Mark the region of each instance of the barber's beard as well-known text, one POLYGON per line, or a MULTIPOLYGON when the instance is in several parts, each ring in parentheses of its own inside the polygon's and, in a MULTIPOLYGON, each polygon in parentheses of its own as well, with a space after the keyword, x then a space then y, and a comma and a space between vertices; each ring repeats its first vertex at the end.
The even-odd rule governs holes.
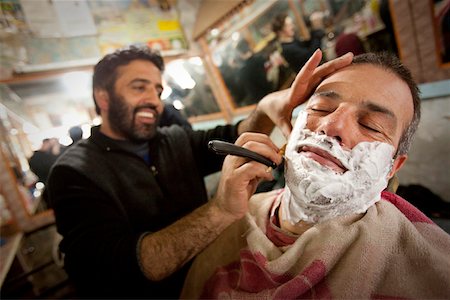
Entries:
MULTIPOLYGON (((127 101, 121 96, 112 91, 109 94, 110 103, 108 116, 108 120, 112 129, 124 136, 129 140, 133 142, 142 142, 147 141, 155 135, 158 122, 151 124, 136 124, 135 115, 136 117, 136 112, 140 107, 133 107, 125 102, 127 101)), ((159 116, 155 111, 154 113, 159 121, 159 116)))
POLYGON ((335 139, 322 134, 315 133, 305 128, 307 115, 304 111, 299 116, 288 143, 286 151, 286 165, 285 172, 286 186, 282 201, 282 218, 293 224, 303 221, 310 223, 321 222, 337 216, 363 213, 381 198, 381 192, 386 188, 388 180, 387 176, 391 169, 393 161, 392 156, 395 147, 386 143, 378 142, 362 142, 358 144, 351 150, 344 150, 335 139), (316 147, 326 151, 338 159, 347 170, 343 173, 337 173, 329 168, 322 165, 298 151, 302 146, 316 147))

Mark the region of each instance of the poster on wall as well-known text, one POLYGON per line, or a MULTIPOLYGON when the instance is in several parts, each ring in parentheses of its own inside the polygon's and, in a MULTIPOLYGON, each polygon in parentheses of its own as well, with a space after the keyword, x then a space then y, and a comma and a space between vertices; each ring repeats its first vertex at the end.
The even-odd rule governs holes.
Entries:
POLYGON ((59 37, 71 37, 96 35, 96 28, 90 10, 87 4, 87 0, 58 0, 54 1, 42 0, 20 0, 27 24, 30 29, 36 37, 46 38, 59 37))
POLYGON ((8 34, 1 36, 2 49, 0 57, 0 78, 9 78, 14 73, 22 73, 44 71, 61 68, 91 65, 96 63, 102 56, 124 46, 135 44, 140 45, 147 45, 152 48, 159 50, 164 56, 181 54, 187 50, 188 44, 179 21, 179 16, 173 0, 0 0, 1 11, 0 18, 0 24, 8 34))
POLYGON ((179 22, 178 14, 175 7, 169 1, 153 0, 122 0, 116 1, 98 0, 89 2, 91 10, 98 32, 98 41, 101 54, 109 53, 116 49, 127 45, 136 44, 144 44, 154 49, 161 51, 163 55, 178 54, 184 52, 188 46, 182 29, 179 22))

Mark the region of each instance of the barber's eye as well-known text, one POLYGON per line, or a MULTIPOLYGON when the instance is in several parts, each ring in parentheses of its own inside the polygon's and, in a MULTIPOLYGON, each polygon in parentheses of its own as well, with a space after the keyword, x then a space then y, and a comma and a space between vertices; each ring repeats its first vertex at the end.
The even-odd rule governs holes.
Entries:
POLYGON ((145 86, 133 86, 133 89, 137 91, 144 91, 145 90, 145 86))

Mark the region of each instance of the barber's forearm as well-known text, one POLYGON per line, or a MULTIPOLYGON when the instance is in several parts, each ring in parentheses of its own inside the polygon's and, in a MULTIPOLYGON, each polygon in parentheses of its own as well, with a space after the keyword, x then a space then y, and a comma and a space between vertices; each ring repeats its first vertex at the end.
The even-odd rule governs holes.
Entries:
POLYGON ((155 281, 161 280, 167 277, 180 268, 201 251, 209 244, 226 228, 234 221, 234 218, 221 211, 218 207, 210 202, 195 210, 195 211, 162 230, 148 235, 142 241, 140 251, 140 258, 143 270, 145 274, 150 280, 155 281))
POLYGON ((240 135, 245 132, 254 132, 263 133, 269 135, 272 131, 274 127, 274 124, 268 116, 257 106, 255 110, 251 112, 251 114, 239 124, 238 129, 238 134, 240 135))

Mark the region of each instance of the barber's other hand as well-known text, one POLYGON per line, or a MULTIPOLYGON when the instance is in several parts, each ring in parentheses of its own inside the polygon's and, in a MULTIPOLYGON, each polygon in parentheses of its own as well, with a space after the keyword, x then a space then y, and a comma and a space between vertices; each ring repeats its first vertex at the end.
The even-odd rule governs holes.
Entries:
MULTIPOLYGON (((248 210, 248 200, 255 193, 258 183, 262 180, 273 180, 273 176, 271 172, 267 172, 267 166, 258 162, 246 158, 230 155, 228 155, 225 159, 217 192, 212 201, 220 210, 236 220, 242 218, 248 210)), ((279 165, 282 160, 277 147, 270 139, 267 135, 258 133, 243 133, 237 140, 235 144, 256 152, 266 157, 279 165)))
POLYGON ((306 101, 314 90, 324 78, 337 70, 349 65, 353 58, 353 53, 348 53, 340 57, 325 63, 319 66, 322 57, 322 53, 319 48, 305 64, 297 75, 290 88, 284 90, 271 93, 264 97, 258 104, 257 109, 263 111, 281 131, 287 139, 292 131, 291 119, 293 110, 298 106, 306 101))

